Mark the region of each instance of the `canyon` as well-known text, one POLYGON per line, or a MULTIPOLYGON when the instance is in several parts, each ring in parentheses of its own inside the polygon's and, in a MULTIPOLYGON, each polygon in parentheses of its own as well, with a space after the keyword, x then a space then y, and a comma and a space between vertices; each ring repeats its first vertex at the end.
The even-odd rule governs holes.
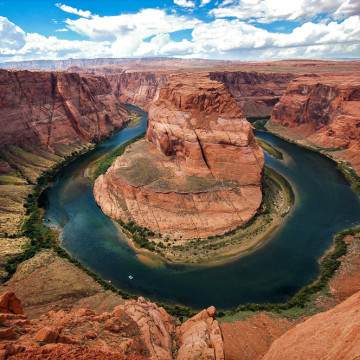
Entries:
POLYGON ((68 145, 77 144, 88 144, 95 140, 100 140, 114 130, 120 128, 130 117, 129 111, 115 99, 108 81, 101 76, 81 75, 75 73, 14 71, 0 70, 0 114, 2 131, 0 135, 0 141, 2 149, 5 145, 20 146, 26 149, 41 148, 61 155, 68 145))
POLYGON ((279 103, 275 105, 268 128, 302 144, 325 151, 331 157, 338 162, 346 162, 360 175, 360 83, 356 77, 342 76, 315 76, 300 77, 292 81, 289 85, 285 95, 281 99, 279 103), (282 126, 277 127, 273 124, 282 126))
POLYGON ((120 219, 126 223, 132 220, 139 225, 161 233, 167 238, 198 238, 220 233, 243 225, 253 218, 260 206, 262 198, 261 189, 261 181, 264 164, 264 155, 253 135, 252 128, 222 83, 212 81, 205 77, 195 77, 174 76, 160 91, 158 98, 150 107, 146 140, 132 145, 110 168, 107 172, 96 180, 94 188, 95 199, 106 214, 116 219, 120 219))
POLYGON ((0 136, 0 233, 13 234, 17 232, 22 217, 25 213, 24 202, 41 173, 50 168, 74 153, 85 151, 94 141, 98 141, 109 135, 113 131, 122 127, 129 121, 132 113, 121 104, 111 92, 111 86, 105 78, 91 75, 81 75, 74 73, 16 70, 10 71, 0 69, 0 125, 2 130, 0 136))
MULTIPOLYGON (((236 64, 229 62, 98 59, 63 61, 44 64, 33 62, 22 65, 31 68, 43 66, 61 71, 0 70, 0 106, 2 131, 0 135, 0 196, 1 232, 0 265, 4 265, 8 259, 21 253, 31 240, 21 236, 9 238, 6 233, 16 234, 25 217, 24 201, 41 173, 62 161, 64 157, 85 148, 123 126, 132 115, 120 102, 129 102, 149 110, 149 124, 146 139, 132 145, 95 184, 95 197, 107 215, 128 220, 130 215, 137 223, 173 237, 192 238, 220 233, 241 225, 253 217, 261 203, 261 179, 264 163, 263 155, 253 136, 251 127, 244 117, 268 116, 275 107, 266 129, 296 142, 314 148, 360 173, 359 63, 298 61, 236 64), (186 207, 180 214, 179 206, 186 207)), ((107 291, 83 271, 48 250, 43 250, 19 265, 15 275, 0 287, 0 359, 104 359, 220 359, 286 359, 290 358, 351 359, 359 355, 359 239, 358 235, 346 238, 347 252, 329 284, 330 297, 320 294, 309 312, 304 315, 279 317, 276 313, 253 312, 246 320, 230 320, 225 317, 219 324, 212 306, 180 324, 179 318, 169 316, 162 307, 141 298, 127 301, 111 291, 107 291), (326 312, 309 317, 322 309, 326 312)))
MULTIPOLYGON (((273 107, 285 92, 289 81, 293 79, 295 75, 290 73, 268 73, 261 71, 211 71, 207 72, 203 71, 195 71, 196 76, 200 75, 225 84, 229 92, 236 101, 245 116, 251 117, 266 116, 270 116, 273 107)), ((88 66, 84 67, 71 67, 66 71, 74 71, 86 74, 94 74, 106 77, 111 85, 114 95, 121 101, 125 103, 130 103, 142 108, 148 110, 153 100, 156 99, 161 88, 171 76, 175 73, 187 75, 186 67, 177 67, 151 68, 147 70, 146 68, 137 69, 132 67, 118 66, 88 66)))

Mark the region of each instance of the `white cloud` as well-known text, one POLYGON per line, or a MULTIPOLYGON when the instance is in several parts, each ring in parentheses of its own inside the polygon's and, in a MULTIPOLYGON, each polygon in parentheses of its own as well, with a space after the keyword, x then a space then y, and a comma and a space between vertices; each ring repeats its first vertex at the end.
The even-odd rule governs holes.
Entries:
MULTIPOLYGON (((60 32, 68 30, 81 34, 90 39, 86 41, 74 40, 61 40, 54 36, 46 37, 39 34, 28 34, 4 17, 0 17, 0 54, 9 60, 83 58, 107 57, 156 56, 170 56, 239 59, 247 59, 319 57, 360 57, 360 16, 356 15, 343 19, 343 13, 355 9, 353 0, 344 0, 343 5, 337 13, 342 22, 334 20, 334 16, 321 22, 316 23, 308 21, 293 30, 290 34, 269 32, 256 26, 256 24, 236 19, 219 18, 207 23, 192 17, 171 13, 158 9, 144 9, 134 14, 123 14, 116 16, 100 16, 82 17, 76 20, 65 19, 67 28, 55 30, 60 32), (186 29, 192 29, 191 40, 174 41, 170 38, 173 32, 186 29)), ((259 2, 259 0, 241 0, 249 6, 259 2)), ((329 0, 333 9, 337 0, 329 0)), ((284 9, 283 15, 289 12, 289 8, 284 9)), ((262 0, 267 3, 275 0, 262 0)), ((259 19, 264 15, 258 12, 259 19)), ((298 0, 303 4, 306 0, 298 0)))
POLYGON ((212 10, 209 13, 217 18, 235 17, 241 20, 246 20, 252 18, 256 19, 259 23, 270 23, 279 20, 287 20, 292 21, 306 19, 312 19, 317 15, 323 13, 334 13, 335 18, 339 19, 341 18, 360 14, 360 2, 357 0, 298 0, 294 1, 288 0, 245 0, 229 1, 225 0, 219 7, 212 10))
POLYGON ((22 49, 26 42, 25 38, 25 34, 23 30, 11 22, 5 17, 0 16, 0 54, 3 55, 7 54, 9 51, 22 49))
POLYGON ((337 9, 333 15, 334 19, 342 19, 342 18, 351 16, 356 15, 360 15, 360 2, 357 0, 346 0, 341 3, 341 4, 339 8, 337 9))
MULTIPOLYGON (((175 42, 169 41, 161 47, 152 46, 152 50, 159 54, 170 54, 170 48, 172 55, 183 54, 187 51, 187 55, 195 54, 202 57, 242 59, 277 58, 308 57, 360 57, 360 16, 353 16, 340 23, 333 21, 328 24, 316 24, 309 22, 295 29, 289 34, 272 33, 248 23, 237 20, 218 19, 210 23, 204 23, 199 25, 192 31, 192 42, 175 42)), ((149 54, 149 46, 147 54, 149 54)))
POLYGON ((67 19, 66 22, 69 29, 86 36, 93 40, 102 40, 111 41, 113 54, 118 57, 133 56, 144 40, 153 36, 160 34, 164 34, 187 29, 191 29, 202 23, 198 19, 181 16, 174 14, 167 14, 164 10, 154 9, 144 9, 139 12, 134 14, 124 14, 117 16, 107 16, 105 17, 95 16, 90 19, 83 18, 76 20, 67 19))
POLYGON ((150 42, 142 42, 139 47, 135 53, 136 56, 179 56, 192 54, 196 49, 196 45, 193 43, 185 39, 180 42, 175 42, 171 40, 169 34, 159 34, 152 38, 150 42))
POLYGON ((55 6, 56 6, 65 12, 75 14, 85 18, 90 18, 92 15, 90 11, 86 10, 87 11, 79 10, 77 9, 67 5, 59 3, 56 3, 55 6))
POLYGON ((201 0, 200 7, 202 7, 210 3, 212 0, 201 0))
POLYGON ((174 3, 179 6, 184 7, 191 7, 189 8, 195 7, 195 3, 194 1, 186 0, 174 0, 174 3))
POLYGON ((68 29, 64 28, 60 29, 55 30, 55 32, 68 32, 68 29))
POLYGON ((14 59, 62 59, 71 57, 76 58, 112 57, 111 47, 109 42, 102 42, 61 40, 54 36, 46 37, 36 33, 30 33, 26 35, 26 45, 21 49, 12 53, 14 59))

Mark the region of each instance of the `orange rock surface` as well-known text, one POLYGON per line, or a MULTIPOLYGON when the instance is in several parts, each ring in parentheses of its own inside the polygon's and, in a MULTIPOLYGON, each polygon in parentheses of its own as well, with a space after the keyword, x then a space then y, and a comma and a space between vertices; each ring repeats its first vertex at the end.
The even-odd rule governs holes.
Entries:
POLYGON ((264 154, 254 138, 251 126, 243 116, 235 101, 227 91, 224 85, 204 77, 174 77, 161 90, 158 98, 149 109, 149 122, 145 141, 134 144, 124 154, 115 161, 106 174, 101 176, 96 180, 94 189, 95 199, 107 215, 126 222, 132 219, 139 225, 155 230, 174 238, 180 236, 184 238, 203 237, 225 232, 230 229, 245 224, 256 214, 262 200, 261 181, 264 164, 264 154))
POLYGON ((296 323, 296 322, 274 316, 270 316, 267 314, 261 313, 243 321, 229 322, 223 322, 220 326, 224 341, 225 360, 252 360, 265 353, 270 347, 273 341, 291 329, 296 323))
POLYGON ((341 76, 313 76, 297 78, 290 83, 286 93, 275 107, 271 117, 271 122, 281 125, 286 128, 286 136, 305 144, 327 149, 340 149, 330 153, 335 160, 349 162, 360 175, 360 82, 357 77, 341 76))
MULTIPOLYGON (((1 326, 0 335, 0 359, 98 359, 141 360, 147 358, 155 360, 168 360, 172 359, 185 360, 207 359, 212 360, 224 360, 224 355, 222 337, 220 328, 215 318, 215 307, 204 310, 180 326, 177 321, 170 317, 163 308, 140 298, 115 307, 112 313, 99 314, 93 311, 85 309, 80 309, 74 312, 62 310, 56 312, 52 311, 30 321, 22 314, 10 314, 0 309, 0 322, 1 326)), ((0 297, 0 302, 9 304, 9 308, 21 303, 13 293, 7 292, 0 297)))
POLYGON ((39 147, 58 152, 60 144, 86 144, 94 140, 98 140, 109 134, 113 130, 122 126, 129 118, 129 111, 117 101, 111 92, 111 88, 107 80, 101 77, 88 75, 81 75, 73 73, 51 72, 10 71, 0 70, 0 125, 2 130, 0 134, 0 147, 7 145, 19 145, 26 148, 39 147))
POLYGON ((265 360, 312 359, 347 360, 359 358, 360 352, 360 291, 330 310, 316 315, 295 327, 276 340, 262 359, 265 360))

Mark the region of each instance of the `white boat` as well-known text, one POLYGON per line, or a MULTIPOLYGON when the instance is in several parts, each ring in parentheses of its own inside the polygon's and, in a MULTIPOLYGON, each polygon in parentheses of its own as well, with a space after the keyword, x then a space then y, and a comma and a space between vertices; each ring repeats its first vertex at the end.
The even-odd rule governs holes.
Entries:
POLYGON ((130 275, 128 277, 130 280, 134 278, 132 277, 134 276, 130 275))

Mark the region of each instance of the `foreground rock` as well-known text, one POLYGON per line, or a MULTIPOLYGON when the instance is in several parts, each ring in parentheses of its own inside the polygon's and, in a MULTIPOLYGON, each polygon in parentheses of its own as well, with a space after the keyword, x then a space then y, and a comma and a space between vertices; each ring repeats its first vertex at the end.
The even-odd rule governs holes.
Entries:
POLYGON ((250 360, 257 359, 266 352, 274 341, 293 327, 295 326, 296 321, 283 318, 270 313, 261 313, 242 321, 226 322, 221 322, 221 330, 224 341, 224 351, 226 360, 250 360))
POLYGON ((115 307, 113 311, 100 314, 90 310, 82 309, 72 312, 61 310, 57 312, 52 311, 30 321, 22 313, 21 303, 12 292, 8 292, 0 296, 0 304, 5 307, 0 309, 0 320, 1 324, 0 337, 3 341, 0 345, 0 359, 21 359, 116 359, 141 360, 147 358, 155 360, 167 360, 171 359, 186 360, 204 359, 213 360, 224 360, 224 355, 222 337, 220 327, 214 318, 216 310, 212 307, 203 311, 180 326, 177 322, 168 315, 164 309, 157 306, 140 298, 115 307), (8 312, 15 308, 16 312, 8 312))
POLYGON ((262 200, 261 183, 264 160, 263 152, 254 138, 251 126, 243 116, 235 101, 227 91, 224 85, 204 77, 192 78, 175 76, 161 90, 158 98, 149 109, 149 122, 145 141, 139 142, 129 148, 124 155, 118 158, 105 175, 100 176, 95 183, 94 192, 96 201, 107 215, 126 222, 133 220, 139 225, 159 232, 171 238, 194 238, 222 233, 245 224, 256 214, 262 200))
POLYGON ((359 357, 360 351, 360 294, 359 292, 327 312, 318 314, 292 329, 275 341, 262 359, 264 360, 299 359, 323 359, 340 360, 355 359, 359 357))
POLYGON ((111 88, 107 80, 101 77, 71 73, 49 72, 11 71, 0 70, 0 123, 2 130, 0 136, 0 146, 9 145, 21 146, 27 148, 40 147, 60 154, 64 152, 64 146, 72 144, 86 144, 94 140, 99 140, 116 128, 120 128, 129 118, 129 111, 117 101, 111 93, 111 88))
POLYGON ((334 76, 313 76, 299 78, 292 81, 289 86, 286 93, 274 108, 269 129, 280 133, 285 136, 304 144, 321 148, 326 152, 330 149, 329 153, 335 160, 347 162, 360 174, 360 82, 356 77, 334 76), (282 125, 281 129, 273 128, 271 123, 282 125))

